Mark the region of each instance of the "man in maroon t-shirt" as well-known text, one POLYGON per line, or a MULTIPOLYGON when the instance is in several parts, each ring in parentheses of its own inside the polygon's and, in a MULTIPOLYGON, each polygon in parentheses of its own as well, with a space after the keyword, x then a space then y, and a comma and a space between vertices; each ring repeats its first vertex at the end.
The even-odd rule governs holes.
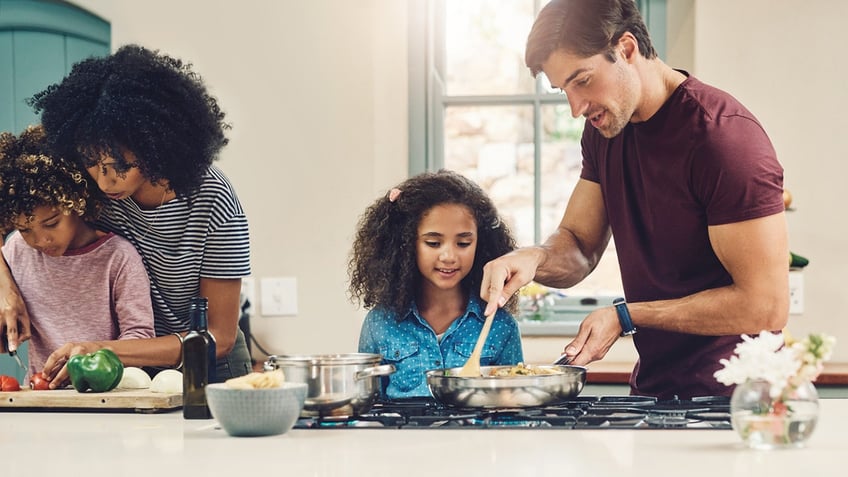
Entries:
POLYGON ((489 301, 487 313, 506 297, 531 280, 561 288, 573 287, 593 270, 613 234, 628 304, 598 309, 585 318, 576 337, 564 349, 573 364, 585 364, 602 358, 623 331, 632 334, 640 358, 630 379, 632 393, 666 398, 730 394, 733 389, 717 382, 712 374, 721 367, 719 360, 730 356, 743 333, 755 334, 762 330, 780 330, 788 320, 788 245, 782 193, 783 171, 765 131, 753 115, 733 97, 663 63, 656 55, 634 0, 554 0, 541 11, 527 40, 526 63, 534 75, 544 72, 553 86, 565 91, 575 117, 583 115, 587 121, 582 140, 583 170, 557 231, 541 246, 523 248, 490 262, 485 268, 481 296, 489 301))

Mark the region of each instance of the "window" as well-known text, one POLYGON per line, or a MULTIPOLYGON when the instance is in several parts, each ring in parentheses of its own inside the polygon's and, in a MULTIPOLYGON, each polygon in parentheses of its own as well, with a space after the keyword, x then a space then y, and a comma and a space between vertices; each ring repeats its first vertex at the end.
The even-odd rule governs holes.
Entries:
MULTIPOLYGON (((524 64, 525 42, 537 13, 544 4, 543 0, 421 0, 410 3, 410 173, 447 168, 455 170, 478 182, 490 195, 521 246, 541 243, 556 229, 581 170, 580 140, 584 120, 573 118, 565 95, 551 89, 543 74, 534 80, 524 64)), ((600 264, 586 280, 566 292, 570 295, 621 295, 622 291, 614 243, 611 243, 600 264)), ((647 17, 664 24, 664 0, 646 0, 638 3, 647 17)))

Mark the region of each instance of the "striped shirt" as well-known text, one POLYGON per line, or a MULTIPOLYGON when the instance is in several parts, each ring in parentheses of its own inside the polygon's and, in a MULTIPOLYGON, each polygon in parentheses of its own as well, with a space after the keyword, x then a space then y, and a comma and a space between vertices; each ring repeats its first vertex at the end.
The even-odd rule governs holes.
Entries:
POLYGON ((247 219, 231 184, 219 169, 213 166, 207 172, 199 189, 187 197, 179 197, 150 210, 141 209, 132 198, 108 201, 97 223, 98 227, 118 234, 128 239, 140 253, 149 276, 157 337, 189 329, 188 309, 191 297, 199 295, 200 278, 237 279, 250 275, 249 239, 247 219))

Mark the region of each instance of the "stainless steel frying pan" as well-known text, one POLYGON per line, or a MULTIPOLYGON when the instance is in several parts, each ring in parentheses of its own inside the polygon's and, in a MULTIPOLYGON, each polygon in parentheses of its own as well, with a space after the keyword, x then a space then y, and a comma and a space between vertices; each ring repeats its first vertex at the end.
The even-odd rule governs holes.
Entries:
POLYGON ((491 376, 492 372, 502 369, 508 369, 513 366, 495 366, 481 367, 482 377, 461 377, 456 375, 461 368, 436 369, 426 372, 428 386, 435 399, 448 406, 466 408, 520 408, 546 405, 568 400, 576 396, 582 391, 586 378, 586 368, 581 366, 565 365, 539 365, 535 368, 555 368, 562 372, 557 374, 509 376, 491 376))

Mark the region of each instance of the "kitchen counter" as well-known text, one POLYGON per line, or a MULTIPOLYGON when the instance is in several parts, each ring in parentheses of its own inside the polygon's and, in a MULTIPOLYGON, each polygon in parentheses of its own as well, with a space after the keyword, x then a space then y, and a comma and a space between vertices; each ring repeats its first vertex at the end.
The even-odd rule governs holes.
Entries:
POLYGON ((744 448, 734 430, 548 430, 544 429, 490 430, 387 430, 383 429, 297 430, 278 436, 255 438, 230 438, 210 420, 184 420, 181 413, 147 414, 30 412, 0 412, 0 447, 3 457, 3 475, 33 476, 62 474, 96 476, 216 475, 321 477, 470 475, 503 476, 633 475, 638 476, 683 474, 688 476, 815 475, 836 475, 848 448, 843 435, 848 416, 848 399, 822 399, 819 423, 806 448, 774 451, 755 451, 744 448))
MULTIPOLYGON (((587 383, 616 384, 627 384, 634 365, 635 361, 623 362, 601 360, 596 362, 590 363, 587 368, 587 383)), ((823 370, 817 378, 815 382, 816 386, 829 385, 848 385, 848 363, 838 363, 826 362, 824 366, 823 370)))

